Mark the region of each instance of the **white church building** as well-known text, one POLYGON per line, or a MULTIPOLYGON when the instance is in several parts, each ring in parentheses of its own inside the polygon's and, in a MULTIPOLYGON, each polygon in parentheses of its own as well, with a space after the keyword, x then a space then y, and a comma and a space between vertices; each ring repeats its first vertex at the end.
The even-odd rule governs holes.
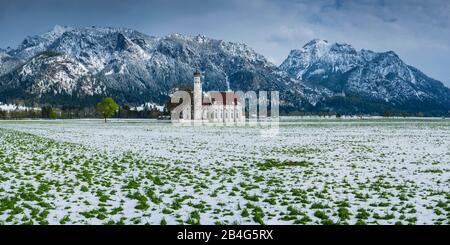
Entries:
POLYGON ((193 113, 189 107, 185 108, 182 112, 182 116, 183 120, 210 122, 245 122, 245 117, 244 110, 242 104, 243 104, 239 96, 233 92, 209 92, 204 95, 202 90, 201 73, 195 70, 194 75, 193 108, 193 113))

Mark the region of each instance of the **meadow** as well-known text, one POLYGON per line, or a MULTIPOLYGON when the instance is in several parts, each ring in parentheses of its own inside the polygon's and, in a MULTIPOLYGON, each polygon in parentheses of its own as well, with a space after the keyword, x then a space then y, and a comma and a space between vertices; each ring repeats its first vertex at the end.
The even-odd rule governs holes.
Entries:
POLYGON ((258 127, 210 127, 178 126, 153 120, 112 120, 106 124, 100 120, 36 120, 0 121, 0 224, 243 224, 450 224, 450 119, 390 119, 378 118, 352 119, 282 118, 278 136, 262 137, 258 127))

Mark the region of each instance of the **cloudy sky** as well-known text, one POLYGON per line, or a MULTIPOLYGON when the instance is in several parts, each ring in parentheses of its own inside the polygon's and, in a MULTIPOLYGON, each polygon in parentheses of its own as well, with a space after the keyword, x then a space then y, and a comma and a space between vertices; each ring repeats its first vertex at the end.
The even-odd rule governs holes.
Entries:
POLYGON ((163 0, 61 0, 0 0, 0 48, 15 47, 22 41, 25 36, 38 34, 50 30, 54 25, 81 26, 99 26, 128 27, 152 35, 159 36, 172 33, 201 34, 214 38, 246 43, 276 64, 280 64, 291 49, 300 48, 311 39, 320 38, 335 42, 348 42, 358 49, 364 48, 379 51, 393 50, 409 64, 417 67, 430 76, 442 81, 450 87, 450 0, 277 0, 191 0, 187 1, 163 0))

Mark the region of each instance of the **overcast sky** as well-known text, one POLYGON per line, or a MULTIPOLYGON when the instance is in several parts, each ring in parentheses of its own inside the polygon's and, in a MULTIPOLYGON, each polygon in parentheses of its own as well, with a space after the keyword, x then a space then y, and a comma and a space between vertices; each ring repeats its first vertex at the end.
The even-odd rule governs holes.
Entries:
POLYGON ((302 0, 202 0, 177 1, 173 0, 71 0, 37 0, 0 0, 0 48, 15 47, 27 36, 38 34, 49 30, 55 25, 80 26, 104 26, 132 28, 150 35, 159 36, 172 33, 201 34, 214 38, 245 43, 264 55, 275 64, 280 64, 288 54, 291 49, 300 48, 311 39, 319 38, 334 42, 346 42, 358 49, 364 48, 379 51, 394 50, 406 62, 420 69, 428 75, 442 81, 450 87, 450 0, 444 0, 302 0))

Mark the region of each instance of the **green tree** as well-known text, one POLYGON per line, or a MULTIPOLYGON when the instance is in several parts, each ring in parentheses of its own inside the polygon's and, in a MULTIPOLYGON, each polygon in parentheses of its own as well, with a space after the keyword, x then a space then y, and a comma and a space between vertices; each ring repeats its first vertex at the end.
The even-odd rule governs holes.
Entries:
POLYGON ((57 114, 53 108, 49 106, 45 106, 41 108, 41 116, 44 118, 55 119, 57 118, 57 114))
POLYGON ((97 109, 101 114, 105 120, 105 124, 107 122, 107 118, 111 116, 117 111, 118 107, 118 106, 112 98, 108 97, 109 98, 104 98, 102 101, 97 104, 97 109))
POLYGON ((49 114, 49 118, 52 119, 56 119, 57 117, 57 113, 52 109, 49 114))

